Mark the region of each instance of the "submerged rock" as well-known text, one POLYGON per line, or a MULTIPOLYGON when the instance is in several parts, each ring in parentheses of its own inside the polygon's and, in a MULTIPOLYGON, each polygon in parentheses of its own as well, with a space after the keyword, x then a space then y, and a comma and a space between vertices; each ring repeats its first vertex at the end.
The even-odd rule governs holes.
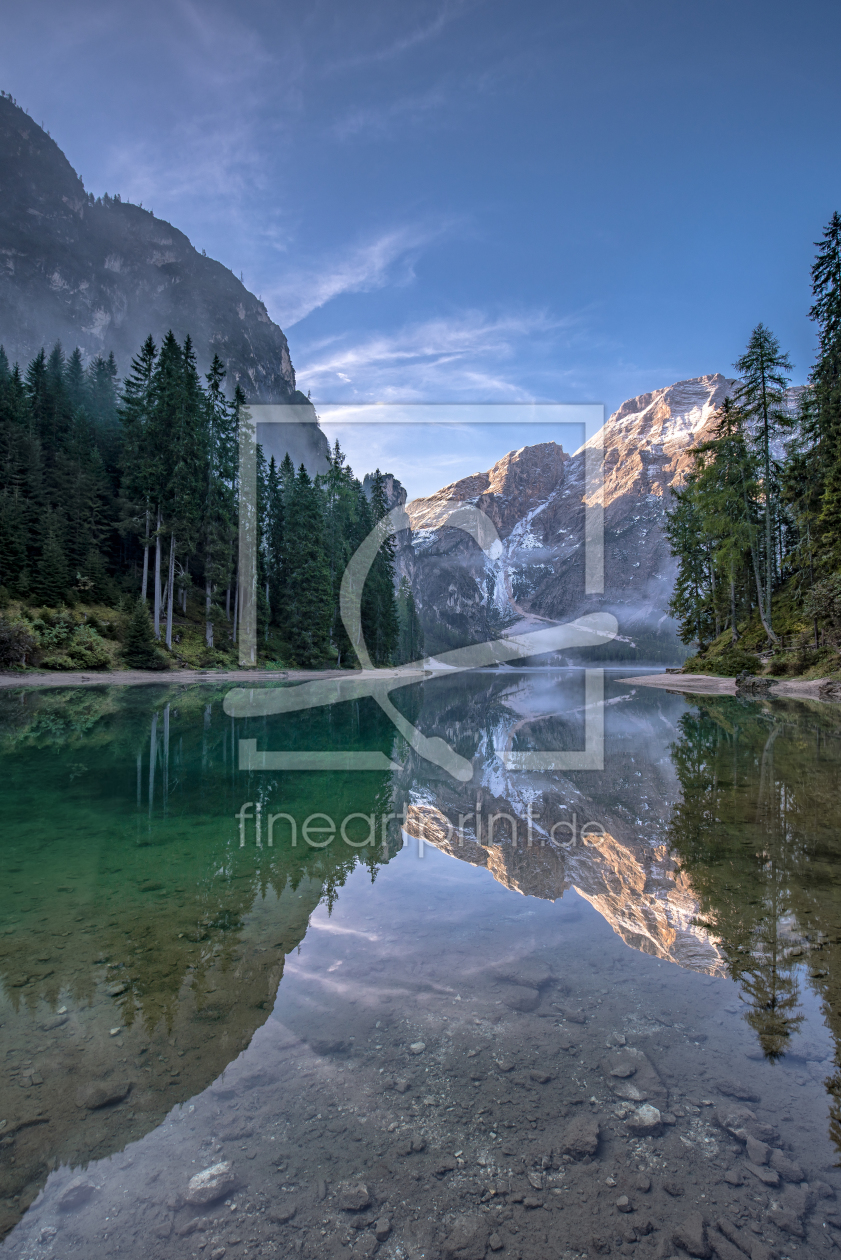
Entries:
POLYGON ((673 1233, 673 1241, 680 1246, 692 1256, 705 1260, 713 1254, 706 1235, 706 1227, 701 1213, 696 1211, 689 1214, 683 1222, 673 1233))
POLYGON ((125 1081, 94 1081, 79 1089, 76 1096, 77 1105, 88 1110, 94 1110, 123 1101, 129 1093, 133 1083, 125 1081))
POLYGON ((529 1012, 535 1010, 540 1000, 540 994, 537 989, 520 985, 513 985, 509 984, 502 987, 500 991, 502 1002, 510 1009, 522 1012, 529 1012))
POLYGON ((371 1198, 367 1186, 361 1182, 344 1182, 337 1189, 339 1205, 343 1211, 358 1212, 370 1206, 371 1198))
POLYGON ((238 1182, 230 1161, 223 1161, 209 1167, 196 1174, 190 1179, 185 1196, 187 1202, 195 1206, 202 1206, 211 1203, 229 1193, 238 1182))
POLYGON ((72 1210, 87 1202, 95 1192, 96 1186, 82 1177, 77 1177, 70 1181, 58 1197, 58 1205, 61 1210, 72 1210))
POLYGON ((598 1120, 592 1115, 582 1115, 577 1117, 568 1125, 561 1144, 561 1152, 576 1160, 595 1155, 599 1145, 600 1128, 598 1120))
POLYGON ((661 1113, 657 1108, 649 1104, 643 1104, 629 1115, 625 1122, 630 1131, 639 1136, 658 1136, 662 1131, 661 1113))

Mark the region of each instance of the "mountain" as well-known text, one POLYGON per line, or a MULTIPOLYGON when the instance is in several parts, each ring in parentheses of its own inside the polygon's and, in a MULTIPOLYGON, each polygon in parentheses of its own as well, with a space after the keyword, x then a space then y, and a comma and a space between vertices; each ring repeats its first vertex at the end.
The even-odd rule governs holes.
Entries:
POLYGON ((399 550, 399 568, 410 579, 430 652, 488 638, 525 617, 564 621, 597 610, 611 611, 618 618, 621 636, 633 640, 640 658, 678 661, 685 655, 667 610, 677 568, 662 531, 671 488, 680 481, 692 461, 687 451, 702 438, 715 412, 737 383, 717 373, 681 382, 627 401, 611 416, 593 443, 604 443, 605 591, 600 597, 584 595, 585 446, 570 457, 553 441, 509 453, 489 471, 468 477, 406 505, 412 526, 412 544, 399 550), (470 503, 487 513, 496 525, 503 548, 489 559, 464 532, 445 523, 452 511, 470 503))
POLYGON ((270 318, 263 303, 225 266, 197 251, 184 233, 148 210, 115 197, 93 198, 57 144, 9 96, 0 97, 0 339, 10 360, 24 365, 43 347, 61 341, 67 351, 78 345, 87 359, 113 352, 121 377, 149 333, 158 341, 171 328, 180 341, 191 335, 201 371, 206 371, 215 351, 226 365, 228 391, 239 383, 251 403, 297 403, 311 422, 289 428, 287 442, 273 425, 266 452, 282 455, 287 446, 314 471, 325 469, 328 440, 315 423, 315 411, 298 389, 285 335, 270 318))

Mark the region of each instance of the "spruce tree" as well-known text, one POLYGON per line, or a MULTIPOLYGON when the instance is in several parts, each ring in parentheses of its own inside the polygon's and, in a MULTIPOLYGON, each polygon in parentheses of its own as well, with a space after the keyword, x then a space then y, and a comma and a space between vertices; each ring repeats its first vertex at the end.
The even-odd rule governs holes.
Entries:
POLYGON ((287 637, 297 663, 305 667, 319 666, 331 657, 330 633, 332 618, 332 601, 329 569, 324 542, 324 525, 319 494, 302 463, 289 490, 286 514, 286 556, 287 564, 286 601, 288 622, 287 637))
POLYGON ((137 599, 126 628, 122 651, 123 659, 128 666, 135 669, 158 670, 165 668, 167 663, 165 658, 157 646, 151 619, 145 599, 137 599))
POLYGON ((819 355, 810 377, 813 413, 810 417, 810 445, 814 453, 813 472, 816 477, 821 499, 819 520, 820 540, 830 565, 837 568, 841 562, 841 216, 835 211, 824 232, 812 270, 813 304, 809 312, 819 329, 819 355))
MULTIPOLYGON (((372 660, 376 666, 391 665, 398 641, 399 626, 395 593, 394 538, 390 535, 384 538, 369 572, 363 597, 363 634, 372 660)), ((374 525, 387 515, 388 509, 384 477, 378 467, 371 478, 370 504, 372 521, 374 525)))
POLYGON ((45 604, 55 607, 68 599, 71 582, 66 557, 55 520, 51 518, 46 527, 40 557, 32 575, 32 593, 34 597, 45 604))
POLYGON ((764 584, 764 624, 771 640, 778 641, 772 627, 771 603, 776 573, 774 535, 776 504, 776 485, 772 475, 771 442, 776 433, 791 426, 785 410, 785 393, 789 380, 786 373, 792 371, 792 364, 781 350, 778 340, 762 322, 754 329, 745 352, 736 362, 735 366, 741 377, 735 400, 748 421, 754 428, 754 442, 761 456, 763 479, 764 546, 763 551, 764 584))

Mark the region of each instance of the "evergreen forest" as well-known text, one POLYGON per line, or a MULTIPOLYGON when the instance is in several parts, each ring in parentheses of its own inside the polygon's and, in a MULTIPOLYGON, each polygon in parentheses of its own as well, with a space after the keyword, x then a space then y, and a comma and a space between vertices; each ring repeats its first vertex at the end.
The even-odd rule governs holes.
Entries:
MULTIPOLYGON (((119 382, 113 355, 86 363, 77 348, 67 357, 60 345, 39 353, 23 371, 0 350, 0 666, 62 669, 224 667, 237 662, 239 532, 243 510, 238 482, 240 435, 250 418, 242 390, 225 395, 225 367, 216 355, 203 380, 189 336, 182 345, 170 332, 158 347, 149 336, 134 358, 125 380, 119 382)), ((257 633, 260 664, 278 667, 355 667, 358 663, 339 613, 340 582, 349 558, 388 510, 384 476, 377 470, 369 480, 369 493, 351 471, 337 441, 330 453, 327 471, 312 478, 302 463, 296 470, 287 454, 279 466, 257 447, 257 633)), ((424 648, 411 591, 396 584, 393 542, 386 540, 379 549, 362 592, 362 628, 371 661, 378 667, 417 658, 424 648)))
POLYGON ((772 674, 825 674, 837 670, 841 628, 841 217, 835 212, 822 235, 811 273, 813 299, 810 314, 817 331, 818 353, 805 388, 790 389, 791 362, 773 332, 760 322, 734 365, 740 380, 715 417, 703 440, 692 451, 693 464, 667 515, 667 537, 680 566, 670 610, 677 619, 683 643, 695 645, 696 653, 683 668, 728 675, 765 669, 772 674))

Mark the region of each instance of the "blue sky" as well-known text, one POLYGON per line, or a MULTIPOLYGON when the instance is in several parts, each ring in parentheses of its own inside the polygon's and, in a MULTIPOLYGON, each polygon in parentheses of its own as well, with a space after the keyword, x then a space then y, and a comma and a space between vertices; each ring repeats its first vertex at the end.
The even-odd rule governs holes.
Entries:
POLYGON ((703 3, 466 0, 251 3, 34 0, 4 9, 0 84, 49 129, 91 189, 141 201, 243 277, 287 333, 300 384, 316 401, 600 401, 611 411, 629 396, 707 372, 727 371, 760 319, 778 334, 803 381, 813 352, 808 273, 815 239, 841 199, 838 51, 841 8, 822 0, 793 4, 707 0, 703 3))

